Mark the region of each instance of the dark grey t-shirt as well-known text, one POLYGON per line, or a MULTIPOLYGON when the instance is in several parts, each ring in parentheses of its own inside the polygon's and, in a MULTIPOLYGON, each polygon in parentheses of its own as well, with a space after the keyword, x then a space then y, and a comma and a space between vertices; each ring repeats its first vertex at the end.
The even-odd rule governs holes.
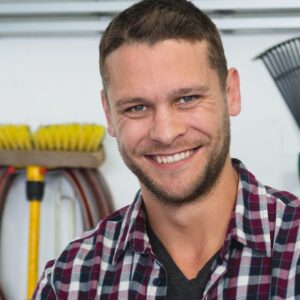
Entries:
POLYGON ((201 299, 206 286, 210 278, 212 265, 219 255, 219 250, 207 263, 198 273, 196 278, 190 280, 186 278, 179 268, 177 266, 161 242, 149 226, 148 227, 148 233, 150 241, 153 251, 157 258, 166 270, 167 274, 167 293, 166 300, 197 300, 201 299))

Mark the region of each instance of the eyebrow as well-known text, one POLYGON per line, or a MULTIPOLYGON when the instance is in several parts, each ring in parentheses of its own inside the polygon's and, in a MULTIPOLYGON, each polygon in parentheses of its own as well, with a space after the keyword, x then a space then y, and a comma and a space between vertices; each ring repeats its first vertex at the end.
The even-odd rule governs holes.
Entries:
POLYGON ((176 89, 167 94, 167 98, 169 99, 173 99, 179 97, 180 97, 186 94, 196 93, 205 94, 209 91, 209 87, 207 86, 188 86, 190 87, 185 87, 176 89))
POLYGON ((117 100, 116 100, 115 104, 116 108, 121 108, 125 106, 138 104, 141 103, 150 104, 150 101, 145 98, 141 97, 123 97, 125 98, 121 98, 117 100))

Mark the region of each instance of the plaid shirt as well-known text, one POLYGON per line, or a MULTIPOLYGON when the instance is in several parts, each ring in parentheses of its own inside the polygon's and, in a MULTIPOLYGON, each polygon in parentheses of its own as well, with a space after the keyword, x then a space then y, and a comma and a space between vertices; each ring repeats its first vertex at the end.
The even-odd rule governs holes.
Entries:
MULTIPOLYGON (((300 299, 300 199, 286 192, 280 192, 259 183, 251 173, 246 170, 242 163, 237 160, 232 160, 239 173, 239 184, 237 200, 235 210, 228 228, 227 236, 218 259, 213 263, 211 276, 204 293, 203 299, 300 299)), ((57 260, 48 263, 32 299, 107 299, 111 300, 120 299, 138 300, 147 299, 164 299, 166 292, 166 273, 163 267, 153 254, 146 231, 146 220, 142 198, 139 193, 131 205, 116 212, 108 218, 100 222, 95 230, 85 233, 82 237, 71 242, 57 260)))

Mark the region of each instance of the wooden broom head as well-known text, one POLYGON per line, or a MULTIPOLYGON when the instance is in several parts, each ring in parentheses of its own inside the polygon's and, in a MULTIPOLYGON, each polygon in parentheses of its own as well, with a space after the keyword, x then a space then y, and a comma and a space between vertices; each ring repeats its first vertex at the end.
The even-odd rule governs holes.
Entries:
POLYGON ((9 165, 21 167, 25 167, 31 165, 36 165, 51 168, 69 167, 80 168, 98 168, 104 160, 104 151, 102 146, 105 130, 103 126, 94 124, 62 124, 58 125, 41 126, 36 132, 31 133, 29 127, 24 125, 4 125, 0 126, 0 165, 9 165))

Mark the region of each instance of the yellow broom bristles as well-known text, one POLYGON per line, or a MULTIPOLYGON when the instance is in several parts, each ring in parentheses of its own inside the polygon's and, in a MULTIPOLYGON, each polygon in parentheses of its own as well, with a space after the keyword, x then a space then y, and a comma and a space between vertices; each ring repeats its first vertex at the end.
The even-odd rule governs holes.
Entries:
POLYGON ((62 124, 58 125, 41 126, 37 131, 31 134, 29 127, 25 125, 0 125, 0 150, 29 150, 34 149, 52 151, 70 151, 91 152, 99 150, 105 134, 105 129, 103 126, 94 124, 62 124))
POLYGON ((61 125, 43 126, 38 129, 33 136, 34 143, 37 149, 44 150, 54 150, 71 151, 90 152, 98 150, 102 142, 104 135, 105 131, 104 127, 100 125, 90 124, 63 124, 61 125))
POLYGON ((32 144, 30 130, 28 126, 24 125, 0 125, 0 149, 3 150, 12 150, 10 149, 19 150, 28 150, 32 149, 32 144))

